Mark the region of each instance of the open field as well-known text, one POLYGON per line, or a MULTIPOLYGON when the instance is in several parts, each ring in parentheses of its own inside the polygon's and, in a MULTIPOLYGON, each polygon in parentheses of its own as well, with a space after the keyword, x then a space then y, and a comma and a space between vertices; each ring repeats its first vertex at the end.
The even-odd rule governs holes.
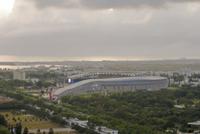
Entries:
POLYGON ((14 125, 18 122, 21 122, 23 127, 28 127, 29 131, 33 133, 37 132, 37 129, 40 129, 42 133, 43 131, 48 132, 49 128, 53 128, 55 133, 58 134, 75 134, 77 133, 73 130, 69 128, 62 128, 64 127, 60 125, 52 122, 50 120, 42 119, 33 115, 28 114, 20 112, 10 111, 0 111, 0 114, 4 116, 6 119, 9 125, 14 125))
POLYGON ((22 126, 27 127, 30 129, 34 129, 39 128, 37 129, 53 128, 60 128, 61 126, 48 120, 42 119, 37 117, 33 115, 27 114, 23 114, 19 112, 18 114, 18 112, 6 111, 0 111, 0 113, 2 116, 3 114, 6 119, 8 123, 8 124, 13 125, 14 125, 18 122, 21 122, 22 124, 22 126))

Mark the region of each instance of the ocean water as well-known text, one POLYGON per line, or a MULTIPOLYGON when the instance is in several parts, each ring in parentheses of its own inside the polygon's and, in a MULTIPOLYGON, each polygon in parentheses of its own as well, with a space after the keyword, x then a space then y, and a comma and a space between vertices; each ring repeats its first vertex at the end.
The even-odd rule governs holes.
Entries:
POLYGON ((0 69, 7 69, 14 70, 19 69, 30 68, 32 66, 27 66, 13 65, 0 65, 0 69))

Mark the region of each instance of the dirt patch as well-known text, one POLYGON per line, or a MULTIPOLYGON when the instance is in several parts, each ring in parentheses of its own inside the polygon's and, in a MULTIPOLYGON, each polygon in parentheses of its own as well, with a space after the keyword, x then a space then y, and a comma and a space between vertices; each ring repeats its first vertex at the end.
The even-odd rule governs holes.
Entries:
POLYGON ((13 99, 6 97, 0 96, 0 104, 11 103, 9 102, 15 101, 13 99))

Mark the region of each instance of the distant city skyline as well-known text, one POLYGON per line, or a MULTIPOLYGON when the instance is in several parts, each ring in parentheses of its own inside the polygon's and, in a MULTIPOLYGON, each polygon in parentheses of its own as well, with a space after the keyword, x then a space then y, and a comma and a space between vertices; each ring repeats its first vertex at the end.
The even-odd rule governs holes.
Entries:
POLYGON ((23 61, 64 60, 140 60, 175 59, 185 58, 194 59, 200 59, 200 40, 199 36, 200 26, 200 0, 145 0, 141 1, 135 0, 58 0, 0 0, 0 61, 23 61))

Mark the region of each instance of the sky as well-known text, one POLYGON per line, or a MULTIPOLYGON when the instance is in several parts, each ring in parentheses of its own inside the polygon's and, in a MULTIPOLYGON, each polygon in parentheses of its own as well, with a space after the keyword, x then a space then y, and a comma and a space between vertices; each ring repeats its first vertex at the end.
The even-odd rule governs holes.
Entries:
POLYGON ((31 60, 138 60, 161 59, 194 58, 200 58, 200 32, 200 1, 198 0, 0 0, 0 61, 31 60), (10 1, 10 4, 4 5, 5 1, 10 1))

